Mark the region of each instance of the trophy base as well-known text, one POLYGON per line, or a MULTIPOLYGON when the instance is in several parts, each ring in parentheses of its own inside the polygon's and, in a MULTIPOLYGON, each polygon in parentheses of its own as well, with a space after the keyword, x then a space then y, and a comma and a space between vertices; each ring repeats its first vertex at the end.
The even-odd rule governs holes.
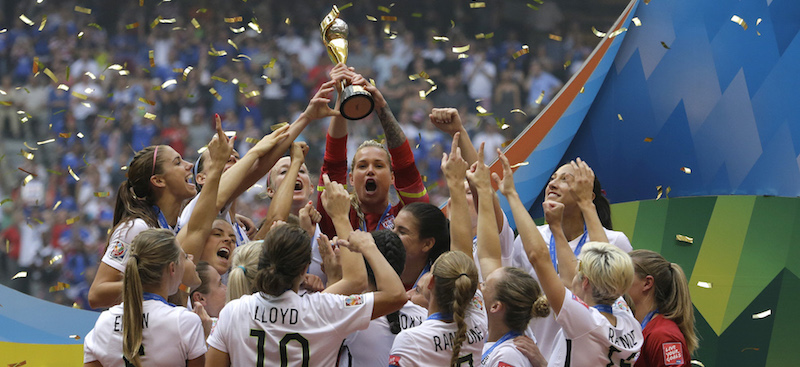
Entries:
POLYGON ((364 118, 370 114, 374 109, 375 104, 371 94, 361 86, 355 85, 351 85, 343 89, 342 96, 342 101, 340 111, 343 117, 349 120, 359 120, 364 118))

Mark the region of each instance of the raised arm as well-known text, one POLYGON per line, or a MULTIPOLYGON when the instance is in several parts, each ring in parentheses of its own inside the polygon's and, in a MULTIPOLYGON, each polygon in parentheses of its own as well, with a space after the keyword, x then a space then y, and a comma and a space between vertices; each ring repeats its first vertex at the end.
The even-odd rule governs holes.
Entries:
MULTIPOLYGON (((334 91, 334 81, 331 80, 323 84, 311 100, 305 111, 288 128, 286 138, 278 142, 273 149, 254 158, 248 165, 244 165, 244 172, 239 171, 235 174, 231 172, 233 167, 223 174, 221 182, 220 193, 217 202, 217 206, 220 210, 260 180, 273 166, 310 122, 320 118, 339 115, 339 111, 328 107, 330 93, 334 91)), ((245 157, 234 165, 239 164, 247 155, 245 157)), ((252 147, 247 153, 251 151, 256 147, 252 147)))
POLYGON ((472 258, 472 230, 470 221, 454 218, 469 212, 467 206, 466 191, 464 187, 464 182, 466 178, 466 172, 469 166, 465 160, 461 157, 460 150, 456 143, 460 133, 456 133, 453 138, 453 142, 450 154, 443 153, 441 165, 441 169, 445 176, 451 197, 448 213, 450 217, 451 250, 463 252, 472 258))
POLYGON ((377 290, 374 293, 374 304, 372 314, 372 320, 398 310, 405 304, 408 299, 403 284, 395 270, 394 270, 377 247, 372 236, 369 232, 354 231, 350 233, 347 241, 340 241, 341 247, 362 255, 369 263, 373 271, 377 290))
MULTIPOLYGON (((309 149, 308 145, 303 142, 292 142, 290 152, 291 162, 283 180, 273 195, 264 223, 271 223, 277 220, 281 220, 286 221, 290 213, 293 201, 293 192, 299 171, 305 161, 305 157, 309 149)), ((254 240, 260 240, 264 238, 270 226, 264 225, 255 235, 254 240)))
POLYGON ((353 80, 353 84, 362 85, 367 91, 371 93, 375 103, 375 112, 379 119, 386 138, 387 145, 390 150, 401 147, 407 139, 403 131, 379 89, 367 81, 361 75, 357 75, 353 80))
POLYGON ((540 284, 547 297, 552 308, 557 315, 560 311, 566 291, 551 262, 547 245, 529 214, 527 209, 521 201, 513 183, 513 173, 507 158, 498 150, 500 160, 503 167, 503 180, 494 172, 492 177, 500 188, 501 193, 506 196, 518 229, 526 255, 533 266, 539 279, 540 284))
POLYGON ((484 163, 484 144, 481 145, 477 161, 472 165, 470 170, 467 174, 467 178, 476 189, 477 195, 480 198, 478 208, 477 249, 477 254, 483 279, 487 279, 489 274, 498 268, 502 267, 502 257, 499 236, 495 226, 496 220, 493 204, 495 195, 491 182, 489 169, 484 163))
POLYGON ((186 226, 182 228, 175 238, 186 253, 193 256, 194 261, 200 261, 207 239, 212 229, 212 225, 219 212, 215 207, 222 171, 233 150, 233 139, 228 139, 221 127, 220 115, 216 115, 215 123, 217 135, 213 137, 207 148, 209 153, 209 162, 207 168, 207 177, 191 216, 186 226))
MULTIPOLYGON (((342 238, 347 238, 352 230, 349 220, 350 202, 350 195, 341 184, 334 181, 332 182, 327 175, 323 175, 325 186, 321 199, 327 212, 331 217, 335 229, 340 239, 339 244, 342 238)), ((330 285, 325 289, 325 293, 344 294, 354 294, 361 293, 367 286, 367 275, 363 257, 359 254, 350 251, 345 248, 340 248, 340 262, 342 270, 342 279, 337 282, 330 285)))
POLYGON ((563 203, 548 200, 542 203, 546 220, 552 233, 555 244, 558 268, 558 274, 564 286, 570 289, 572 288, 572 281, 576 273, 577 263, 577 259, 574 254, 563 231, 562 223, 564 206, 563 203))
POLYGON ((595 177, 593 170, 583 161, 579 158, 570 162, 574 172, 574 178, 569 187, 570 194, 575 198, 580 209, 586 225, 590 241, 604 242, 608 243, 608 239, 597 212, 596 207, 593 202, 594 194, 593 190, 595 177))
MULTIPOLYGON (((462 157, 471 165, 478 161, 478 154, 463 124, 457 109, 453 108, 434 108, 429 116, 432 124, 441 131, 453 136, 457 133, 459 133, 458 145, 461 149, 462 157)), ((503 213, 498 199, 495 194, 493 197, 493 208, 495 212, 495 220, 498 234, 503 228, 503 213)), ((474 203, 477 211, 479 204, 479 198, 475 197, 474 203)))

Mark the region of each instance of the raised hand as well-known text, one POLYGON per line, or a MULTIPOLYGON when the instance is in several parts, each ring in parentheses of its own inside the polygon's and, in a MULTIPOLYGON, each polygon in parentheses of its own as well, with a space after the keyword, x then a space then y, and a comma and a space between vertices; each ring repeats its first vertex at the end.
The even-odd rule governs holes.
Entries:
POLYGON ((212 164, 221 169, 227 162, 233 150, 234 139, 228 139, 221 127, 221 120, 219 115, 215 113, 215 126, 217 134, 212 138, 207 147, 212 164))
POLYGON ((564 208, 564 204, 560 202, 549 200, 545 200, 542 204, 546 222, 551 226, 560 226, 562 222, 564 208))
POLYGON ((460 131, 464 127, 457 109, 453 108, 434 108, 429 115, 430 121, 436 128, 452 136, 454 134, 460 131))
MULTIPOLYGON (((328 279, 328 284, 332 284, 341 279, 342 277, 342 272, 340 260, 340 252, 338 246, 333 245, 325 234, 321 234, 318 238, 318 243, 319 251, 322 259, 322 263, 321 267, 324 274, 325 273, 328 279)), ((334 245, 338 240, 335 236, 333 241, 334 245)))
POLYGON ((304 162, 306 156, 309 150, 309 146, 304 142, 293 142, 290 149, 290 157, 292 161, 296 161, 300 160, 300 162, 304 162))
POLYGON ((516 194, 516 190, 513 179, 513 172, 510 166, 510 164, 506 156, 498 148, 497 151, 500 161, 503 168, 503 175, 502 179, 497 173, 492 173, 492 177, 499 189, 502 194, 507 197, 510 195, 516 194))
POLYGON ((304 279, 300 286, 302 288, 310 292, 319 292, 325 289, 324 285, 322 281, 318 276, 311 274, 304 274, 304 279))
POLYGON ((337 105, 337 109, 331 109, 328 105, 331 100, 329 96, 335 89, 336 80, 330 80, 321 85, 320 88, 310 101, 304 113, 306 117, 312 120, 332 116, 341 116, 337 105))
POLYGON ((461 182, 466 178, 466 172, 470 165, 461 157, 461 150, 458 146, 458 140, 461 133, 456 133, 453 137, 450 154, 443 153, 441 164, 441 169, 445 176, 449 183, 450 182, 462 184, 461 182))
POLYGON ((349 194, 342 184, 330 180, 329 175, 325 174, 323 176, 323 182, 325 187, 321 197, 324 209, 332 217, 344 215, 345 217, 349 215, 350 207, 350 196, 349 194))
POLYGON ((569 189, 570 193, 578 203, 585 203, 592 202, 594 198, 594 194, 593 192, 595 176, 593 170, 583 161, 579 157, 575 161, 571 161, 570 164, 573 169, 573 173, 574 179, 570 182, 569 189))
POLYGON ((253 146, 247 153, 254 152, 258 157, 262 157, 266 154, 270 152, 277 144, 281 142, 289 136, 289 132, 288 132, 290 125, 287 124, 277 129, 270 134, 266 135, 253 146))
POLYGON ((467 179, 478 189, 487 188, 491 186, 490 172, 488 166, 485 165, 484 160, 484 143, 481 143, 478 153, 478 158, 476 162, 472 164, 468 172, 466 172, 467 179))
POLYGON ((316 224, 321 220, 321 214, 313 207, 313 202, 309 201, 304 207, 299 210, 298 214, 300 225, 306 232, 313 236, 315 229, 316 224))
POLYGON ((351 232, 347 240, 348 241, 340 241, 338 244, 345 247, 349 250, 356 253, 363 253, 371 247, 375 247, 376 245, 372 236, 369 232, 365 232, 358 230, 351 232))
POLYGON ((370 83, 366 78, 359 74, 356 74, 352 81, 351 81, 353 85, 359 85, 364 87, 373 97, 375 104, 375 108, 378 109, 385 107, 387 104, 384 97, 378 88, 370 83))

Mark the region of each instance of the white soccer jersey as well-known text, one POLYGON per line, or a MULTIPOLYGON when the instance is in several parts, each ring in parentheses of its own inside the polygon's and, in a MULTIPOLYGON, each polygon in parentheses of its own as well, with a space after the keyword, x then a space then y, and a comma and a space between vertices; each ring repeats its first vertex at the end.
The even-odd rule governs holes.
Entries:
MULTIPOLYGON (((452 348, 457 326, 455 322, 446 322, 439 320, 427 319, 420 326, 403 331, 396 337, 392 347, 389 359, 389 366, 449 366, 452 355, 452 348)), ((467 327, 466 339, 462 345, 459 355, 459 366, 475 366, 479 364, 484 343, 488 333, 488 324, 482 292, 477 290, 466 312, 465 319, 467 327)))
MULTIPOLYGON (((501 266, 512 266, 514 244, 515 242, 514 233, 509 224, 505 213, 503 213, 503 227, 499 235, 501 250, 501 266)), ((481 271, 481 269, 477 252, 477 236, 473 240, 473 258, 478 270, 479 280, 482 284, 484 280, 481 271)))
MULTIPOLYGON (((339 359, 339 367, 386 366, 392 345, 397 335, 391 333, 389 323, 386 317, 381 317, 371 321, 369 327, 365 330, 357 331, 347 336, 343 344, 339 359)), ((402 331, 420 325, 428 316, 428 310, 408 301, 399 312, 399 323, 402 331)))
MULTIPOLYGON (((249 239, 245 230, 239 226, 239 224, 232 219, 229 211, 230 205, 224 208, 221 213, 224 213, 223 217, 233 228, 236 238, 236 247, 246 244, 249 240, 249 239)), ((177 222, 177 228, 183 228, 187 226, 198 200, 199 194, 191 200, 186 205, 181 212, 177 222)))
MULTIPOLYGON (((142 349, 140 349, 140 356, 143 366, 163 366, 168 367, 185 366, 187 360, 192 360, 204 355, 207 349, 204 339, 203 327, 199 316, 182 307, 176 307, 170 306, 158 300, 147 300, 143 302, 144 322, 142 349)), ((125 367, 127 363, 123 359, 123 335, 122 331, 123 315, 123 305, 117 305, 101 313, 93 329, 86 335, 84 343, 84 363, 99 361, 104 367, 125 367)))
POLYGON ((561 311, 556 318, 562 329, 557 335, 557 344, 548 361, 548 366, 585 366, 589 367, 602 366, 631 366, 635 363, 644 341, 640 324, 634 317, 628 306, 622 298, 618 299, 612 307, 613 314, 616 318, 616 325, 612 325, 596 308, 588 306, 567 288, 561 311))
MULTIPOLYGON (((531 367, 530 361, 516 348, 512 338, 499 345, 484 359, 481 360, 481 367, 531 367)), ((483 349, 483 353, 485 353, 496 343, 492 342, 486 342, 483 349)))
POLYGON ((354 331, 368 328, 374 304, 373 293, 368 293, 348 296, 320 293, 307 294, 302 297, 290 290, 277 297, 256 293, 230 302, 222 309, 215 331, 208 337, 208 345, 229 355, 232 366, 254 366, 259 367, 267 365, 298 366, 332 366, 336 364, 338 352, 344 338, 354 331))
POLYGON ((326 274, 322 270, 322 264, 323 260, 319 251, 318 243, 318 239, 321 233, 320 227, 317 223, 315 226, 315 231, 311 239, 312 258, 309 266, 308 273, 318 276, 322 280, 323 284, 327 284, 327 278, 326 274))
MULTIPOLYGON (((555 315, 551 314, 550 316, 541 318, 532 318, 526 331, 527 335, 535 339, 542 355, 548 360, 552 352, 556 345, 557 340, 556 336, 562 327, 555 320, 555 315)), ((512 265, 521 269, 527 272, 538 281, 538 277, 526 254, 520 236, 514 242, 512 265)), ((626 235, 622 232, 605 229, 605 233, 609 240, 609 243, 625 251, 626 253, 632 251, 632 247, 626 235)), ((552 234, 548 225, 536 226, 542 237, 547 244, 552 234)), ((574 251, 579 243, 581 236, 569 242, 570 248, 574 251)))
POLYGON ((127 254, 130 248, 130 245, 135 237, 141 232, 150 228, 144 220, 138 218, 131 221, 125 222, 119 225, 114 231, 111 236, 102 261, 111 267, 119 271, 124 273, 127 260, 127 254))

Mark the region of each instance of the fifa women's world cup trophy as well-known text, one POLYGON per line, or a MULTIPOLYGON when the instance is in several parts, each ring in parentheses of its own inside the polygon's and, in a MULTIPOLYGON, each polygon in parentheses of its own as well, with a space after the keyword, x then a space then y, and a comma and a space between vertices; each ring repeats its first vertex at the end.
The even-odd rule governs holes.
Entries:
MULTIPOLYGON (((327 47, 328 54, 334 63, 346 63, 348 54, 348 44, 347 37, 349 32, 348 25, 343 20, 339 18, 339 9, 334 5, 332 10, 323 20, 320 24, 321 34, 323 41, 327 47)), ((350 120, 359 120, 369 115, 374 110, 374 101, 371 94, 361 86, 357 85, 349 85, 343 80, 341 87, 341 104, 340 111, 343 117, 350 120)))

